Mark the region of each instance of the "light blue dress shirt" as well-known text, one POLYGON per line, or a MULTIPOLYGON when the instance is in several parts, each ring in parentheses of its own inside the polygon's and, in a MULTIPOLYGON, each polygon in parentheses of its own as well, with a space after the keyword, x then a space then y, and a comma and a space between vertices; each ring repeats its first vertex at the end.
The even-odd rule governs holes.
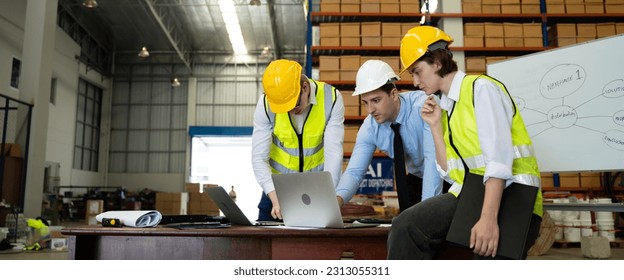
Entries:
MULTIPOLYGON (((442 193, 442 181, 436 167, 435 148, 429 125, 421 118, 420 111, 423 104, 427 97, 423 91, 411 91, 400 94, 401 107, 395 123, 401 123, 400 130, 404 145, 406 166, 407 172, 423 179, 422 200, 442 193)), ((379 124, 369 114, 363 122, 358 132, 356 142, 346 170, 341 178, 336 190, 337 195, 341 196, 345 202, 349 201, 356 192, 368 169, 369 164, 372 160, 374 151, 378 148, 390 158, 394 158, 393 140, 395 135, 390 126, 391 122, 379 124)))

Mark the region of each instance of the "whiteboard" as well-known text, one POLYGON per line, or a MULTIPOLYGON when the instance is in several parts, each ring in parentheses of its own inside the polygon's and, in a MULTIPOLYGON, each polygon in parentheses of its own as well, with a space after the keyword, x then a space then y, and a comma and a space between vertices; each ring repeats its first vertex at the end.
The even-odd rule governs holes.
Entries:
POLYGON ((545 172, 576 171, 603 171, 624 169, 624 36, 619 35, 523 56, 491 64, 487 68, 487 73, 505 84, 517 105, 534 145, 540 171, 545 172))

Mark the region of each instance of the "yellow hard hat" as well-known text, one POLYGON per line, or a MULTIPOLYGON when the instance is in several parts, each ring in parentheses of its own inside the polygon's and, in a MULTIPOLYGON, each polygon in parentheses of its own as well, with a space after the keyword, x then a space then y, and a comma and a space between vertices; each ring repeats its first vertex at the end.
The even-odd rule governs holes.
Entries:
POLYGON ((300 80, 302 69, 301 65, 295 61, 280 59, 271 62, 267 67, 263 75, 262 81, 264 90, 271 109, 274 113, 285 113, 293 109, 296 105, 301 89, 300 80))
POLYGON ((430 26, 416 26, 418 27, 411 28, 404 36, 401 41, 400 50, 400 58, 403 69, 399 72, 401 74, 408 69, 420 58, 427 53, 428 50, 433 50, 450 45, 454 40, 447 34, 438 28, 430 26), (431 48, 432 45, 441 41, 446 43, 431 48))

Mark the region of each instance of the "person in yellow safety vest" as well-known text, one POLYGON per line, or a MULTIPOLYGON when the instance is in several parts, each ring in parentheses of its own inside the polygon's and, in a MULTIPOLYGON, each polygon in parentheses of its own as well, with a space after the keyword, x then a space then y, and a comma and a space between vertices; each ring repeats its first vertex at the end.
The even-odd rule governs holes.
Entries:
MULTIPOLYGON (((444 242, 457 205, 465 173, 464 161, 470 172, 484 177, 485 193, 480 218, 471 230, 470 244, 476 259, 505 258, 496 255, 499 238, 499 231, 497 217, 501 199, 504 188, 515 182, 540 188, 540 176, 530 137, 513 100, 503 84, 486 75, 467 75, 458 69, 448 48, 453 39, 441 30, 430 26, 419 26, 409 30, 401 40, 400 57, 403 69, 412 75, 414 86, 423 90, 429 95, 421 111, 422 118, 430 125, 436 148, 436 163, 440 175, 452 185, 449 193, 434 197, 403 212, 394 219, 388 240, 388 259, 431 259, 435 257, 440 244, 444 242), (441 91, 441 97, 439 101, 432 95, 441 91)), ((524 258, 538 236, 543 212, 541 191, 538 189, 529 231, 525 244, 524 258)))
POLYGON ((340 92, 331 85, 308 78, 302 71, 301 65, 295 61, 280 59, 271 62, 265 70, 262 79, 264 94, 259 98, 254 115, 254 125, 252 137, 252 164, 257 182, 264 189, 259 205, 259 221, 281 220, 282 216, 271 175, 273 173, 285 173, 329 171, 332 175, 334 186, 339 182, 343 158, 344 122, 344 103, 340 92))

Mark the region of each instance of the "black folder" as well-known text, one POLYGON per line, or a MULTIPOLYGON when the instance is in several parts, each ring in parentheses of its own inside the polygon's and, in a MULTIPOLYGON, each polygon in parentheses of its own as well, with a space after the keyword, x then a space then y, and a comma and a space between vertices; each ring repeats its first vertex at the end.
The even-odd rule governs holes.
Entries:
MULTIPOLYGON (((529 229, 538 188, 533 186, 525 185, 517 183, 513 183, 504 190, 498 215, 499 237, 497 255, 515 259, 522 259, 524 254, 524 248, 529 229)), ((464 246, 469 247, 471 230, 478 220, 481 213, 484 197, 485 187, 483 183, 483 177, 467 172, 459 198, 458 204, 446 238, 447 241, 464 246)))

